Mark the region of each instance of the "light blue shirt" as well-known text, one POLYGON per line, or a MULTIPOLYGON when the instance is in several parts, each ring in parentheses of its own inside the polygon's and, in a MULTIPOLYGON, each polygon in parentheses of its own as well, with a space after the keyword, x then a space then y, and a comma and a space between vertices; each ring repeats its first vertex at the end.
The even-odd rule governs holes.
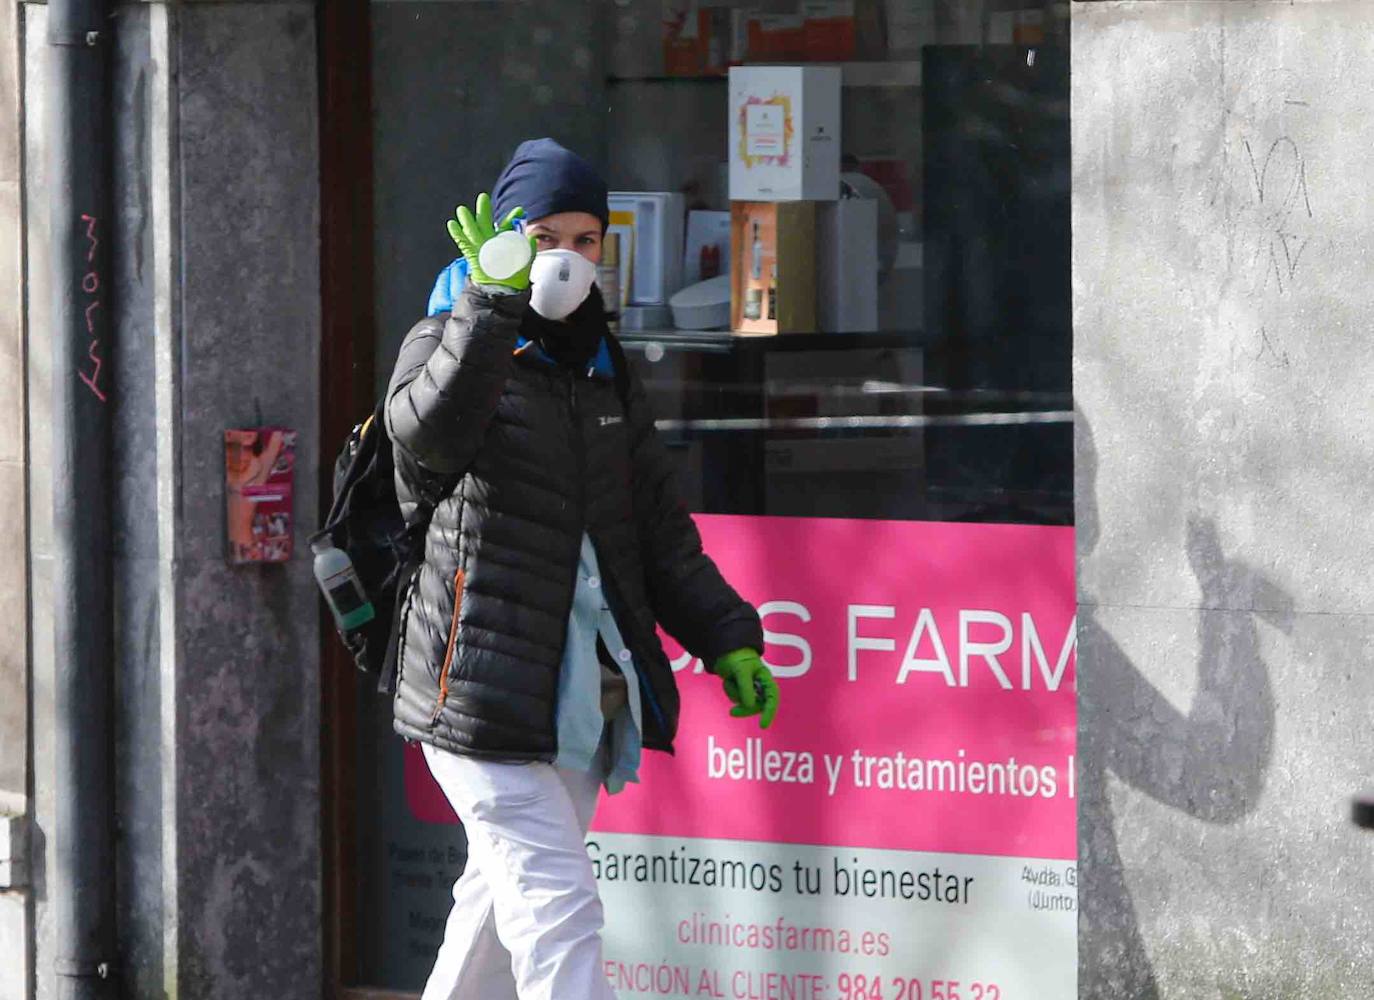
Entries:
POLYGON ((642 747, 642 723, 640 689, 634 660, 607 604, 596 555, 590 537, 584 532, 560 675, 557 709, 558 752, 556 766, 585 771, 597 764, 604 734, 608 739, 609 758, 605 786, 610 795, 619 792, 627 782, 636 782, 642 747), (598 634, 627 681, 628 702, 612 720, 603 719, 601 707, 601 669, 597 654, 598 634))
POLYGON ((468 266, 465 258, 460 255, 439 272, 431 292, 427 307, 427 316, 433 316, 452 310, 467 280, 468 266))

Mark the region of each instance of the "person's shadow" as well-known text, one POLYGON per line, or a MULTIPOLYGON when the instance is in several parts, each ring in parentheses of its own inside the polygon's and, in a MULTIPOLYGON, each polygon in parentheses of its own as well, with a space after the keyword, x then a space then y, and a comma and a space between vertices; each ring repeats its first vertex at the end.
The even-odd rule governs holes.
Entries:
MULTIPOLYGON (((1159 993, 1123 869, 1108 788, 1108 774, 1195 819, 1214 824, 1234 823, 1256 808, 1273 752, 1274 702, 1266 666, 1262 659, 1258 622, 1261 617, 1287 632, 1291 628, 1292 598, 1247 566, 1222 552, 1214 520, 1196 515, 1188 520, 1187 553, 1202 592, 1197 628, 1200 647, 1196 693, 1186 716, 1176 709, 1130 660, 1099 621, 1095 603, 1079 603, 1079 635, 1079 997, 1084 1000, 1157 1000, 1159 993), (1227 597, 1245 593, 1251 611, 1226 611, 1227 597)), ((1090 428, 1080 412, 1077 455, 1080 489, 1077 528, 1080 565, 1097 544, 1096 457, 1090 428)))

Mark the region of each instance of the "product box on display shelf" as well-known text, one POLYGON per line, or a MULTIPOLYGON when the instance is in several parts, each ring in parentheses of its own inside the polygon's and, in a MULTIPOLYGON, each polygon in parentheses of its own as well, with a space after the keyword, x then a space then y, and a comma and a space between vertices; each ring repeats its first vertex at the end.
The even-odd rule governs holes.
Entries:
POLYGON ((737 201, 835 200, 839 192, 841 129, 841 71, 838 67, 733 66, 729 73, 729 111, 730 199, 737 201))
POLYGON ((824 332, 872 332, 878 330, 878 283, 880 266, 878 248, 878 201, 859 198, 847 198, 835 202, 818 203, 817 240, 819 250, 818 269, 818 328, 824 332))
MULTIPOLYGON (((612 209, 609 214, 609 222, 605 236, 607 240, 614 239, 617 271, 615 309, 619 312, 623 312, 628 304, 631 287, 631 268, 634 257, 634 223, 635 219, 633 211, 612 209)), ((603 263, 605 262, 603 249, 603 263)))
POLYGON ((683 274, 683 285, 687 286, 730 272, 730 212, 695 210, 688 213, 683 274))
POLYGON ((1024 8, 994 12, 988 20, 987 38, 989 44, 1040 45, 1046 42, 1044 10, 1040 8, 1024 8))
POLYGON ((804 22, 803 33, 804 58, 811 62, 840 62, 854 59, 856 52, 855 0, 808 0, 801 5, 804 22))
POLYGON ((718 76, 724 74, 730 54, 732 26, 732 10, 730 4, 721 0, 665 0, 663 11, 663 48, 664 72, 670 76, 718 76))
POLYGON ((884 20, 886 31, 887 53, 888 59, 920 59, 922 47, 937 43, 935 0, 902 0, 884 4, 884 20))
POLYGON ((809 333, 817 331, 817 276, 816 261, 817 205, 813 202, 736 202, 732 204, 731 326, 737 333, 752 334, 809 333))
POLYGON ((748 17, 747 38, 749 59, 768 62, 802 61, 806 58, 806 22, 800 11, 782 14, 753 14, 748 17))

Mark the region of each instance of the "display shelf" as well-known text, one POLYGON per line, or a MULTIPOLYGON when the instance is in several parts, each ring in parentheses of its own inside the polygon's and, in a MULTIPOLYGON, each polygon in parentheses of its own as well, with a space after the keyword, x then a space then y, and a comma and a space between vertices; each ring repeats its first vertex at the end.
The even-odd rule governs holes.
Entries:
POLYGON ((922 64, 920 60, 907 60, 903 61, 881 61, 851 62, 839 64, 842 70, 842 85, 850 87, 909 87, 920 88, 922 80, 922 64))
MULTIPOLYGON (((747 64, 752 66, 793 65, 806 67, 821 66, 839 66, 842 71, 842 85, 849 87, 921 87, 922 65, 920 60, 898 61, 870 61, 835 63, 804 62, 792 63, 759 63, 747 64)), ((611 75, 605 79, 609 85, 640 83, 689 83, 702 84, 723 83, 729 78, 722 74, 691 76, 657 75, 629 76, 611 75)))
POLYGON ((605 79, 608 85, 636 84, 685 83, 694 84, 713 84, 724 83, 728 78, 724 75, 636 75, 632 76, 616 75, 608 75, 605 79))
POLYGON ((819 333, 745 334, 725 330, 709 331, 695 331, 675 329, 621 331, 616 335, 625 347, 644 348, 650 345, 712 351, 761 352, 808 350, 840 350, 870 348, 924 347, 923 334, 918 330, 885 331, 861 333, 819 333))

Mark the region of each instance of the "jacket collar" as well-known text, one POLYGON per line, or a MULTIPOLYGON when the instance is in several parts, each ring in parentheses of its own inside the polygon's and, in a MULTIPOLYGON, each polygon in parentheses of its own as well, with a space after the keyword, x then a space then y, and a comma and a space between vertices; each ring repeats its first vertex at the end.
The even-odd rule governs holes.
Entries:
MULTIPOLYGON (((596 377, 606 379, 614 379, 614 369, 608 345, 603 336, 585 372, 586 377, 596 377)), ((527 358, 555 368, 558 363, 546 353, 537 341, 518 334, 514 354, 523 358, 527 358)))

